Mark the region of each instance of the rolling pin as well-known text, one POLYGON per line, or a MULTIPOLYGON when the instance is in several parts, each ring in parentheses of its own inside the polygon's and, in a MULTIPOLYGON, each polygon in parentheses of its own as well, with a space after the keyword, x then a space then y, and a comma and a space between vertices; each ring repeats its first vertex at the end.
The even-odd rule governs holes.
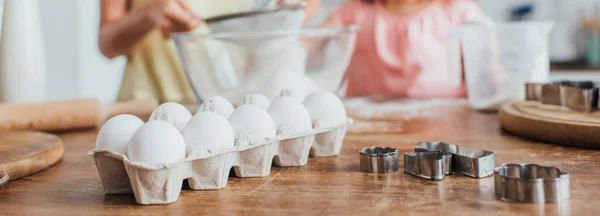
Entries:
POLYGON ((121 114, 132 114, 146 120, 152 112, 158 105, 158 101, 154 99, 144 100, 136 100, 116 103, 111 105, 102 104, 98 99, 78 99, 76 100, 61 101, 30 104, 0 104, 0 130, 22 130, 45 131, 58 131, 99 127, 109 118, 121 114))

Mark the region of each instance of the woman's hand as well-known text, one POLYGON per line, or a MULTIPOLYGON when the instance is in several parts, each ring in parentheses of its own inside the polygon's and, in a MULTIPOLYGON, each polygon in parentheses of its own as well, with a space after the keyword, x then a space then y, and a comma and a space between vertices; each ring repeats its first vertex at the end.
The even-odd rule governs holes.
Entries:
POLYGON ((99 47, 101 51, 106 57, 111 58, 127 54, 132 47, 151 31, 156 28, 159 28, 165 38, 169 38, 171 33, 189 31, 197 27, 201 22, 199 18, 190 10, 183 0, 147 0, 140 5, 130 9, 131 0, 101 0, 101 16, 99 38, 99 47))
POLYGON ((164 37, 169 38, 171 33, 182 32, 186 32, 192 30, 201 24, 201 19, 192 12, 186 3, 182 0, 151 0, 144 3, 143 8, 147 16, 161 31, 164 37))

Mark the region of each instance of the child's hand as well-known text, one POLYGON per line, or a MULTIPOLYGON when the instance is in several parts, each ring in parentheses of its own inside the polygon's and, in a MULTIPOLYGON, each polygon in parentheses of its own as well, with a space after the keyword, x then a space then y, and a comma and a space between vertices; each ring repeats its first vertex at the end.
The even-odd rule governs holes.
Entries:
POLYGON ((190 31, 197 27, 201 24, 201 19, 192 12, 186 3, 182 0, 152 0, 147 2, 143 5, 146 17, 157 26, 158 26, 165 38, 169 38, 171 33, 190 31))

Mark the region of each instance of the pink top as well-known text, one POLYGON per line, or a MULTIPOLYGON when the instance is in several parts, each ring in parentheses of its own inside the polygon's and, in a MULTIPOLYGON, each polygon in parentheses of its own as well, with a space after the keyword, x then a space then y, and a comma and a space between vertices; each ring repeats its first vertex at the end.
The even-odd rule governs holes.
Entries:
POLYGON ((394 15, 387 11, 379 1, 375 3, 365 3, 359 0, 351 0, 333 13, 331 17, 336 24, 340 25, 361 24, 361 29, 357 36, 355 52, 353 56, 347 72, 349 83, 346 96, 352 97, 357 96, 374 95, 398 97, 462 97, 466 95, 464 85, 456 86, 451 86, 448 51, 446 47, 449 30, 464 23, 472 21, 480 21, 486 19, 475 1, 467 0, 435 0, 420 11, 409 16, 400 16, 394 15))

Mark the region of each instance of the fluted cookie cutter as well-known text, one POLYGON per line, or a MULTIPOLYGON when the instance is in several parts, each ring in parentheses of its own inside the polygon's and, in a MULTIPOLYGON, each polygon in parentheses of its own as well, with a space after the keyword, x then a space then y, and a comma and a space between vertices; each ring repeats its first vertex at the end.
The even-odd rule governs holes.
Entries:
POLYGON ((570 196, 569 181, 569 174, 555 167, 550 167, 533 164, 504 164, 499 167, 494 169, 495 177, 495 192, 502 200, 522 202, 533 203, 553 203, 568 200, 570 196))
POLYGON ((538 101, 545 105, 550 105, 561 106, 572 110, 590 112, 597 110, 599 105, 598 106, 599 89, 597 83, 590 81, 557 81, 559 82, 545 83, 528 83, 525 85, 526 93, 526 101, 538 101))
POLYGON ((433 180, 443 180, 445 176, 451 174, 451 168, 450 164, 452 159, 452 154, 444 152, 414 152, 412 153, 404 153, 404 173, 418 177, 433 180))
POLYGON ((365 148, 360 151, 360 157, 361 171, 369 173, 385 173, 394 172, 398 171, 398 151, 396 148, 384 147, 373 147, 369 148, 365 148))
MULTIPOLYGON (((449 164, 451 172, 454 172, 474 178, 484 178, 493 175, 494 165, 494 153, 490 151, 474 149, 460 146, 453 144, 449 144, 441 142, 419 142, 415 148, 415 152, 440 152, 452 154, 451 160, 449 164)), ((414 165, 405 163, 405 169, 414 165)))

